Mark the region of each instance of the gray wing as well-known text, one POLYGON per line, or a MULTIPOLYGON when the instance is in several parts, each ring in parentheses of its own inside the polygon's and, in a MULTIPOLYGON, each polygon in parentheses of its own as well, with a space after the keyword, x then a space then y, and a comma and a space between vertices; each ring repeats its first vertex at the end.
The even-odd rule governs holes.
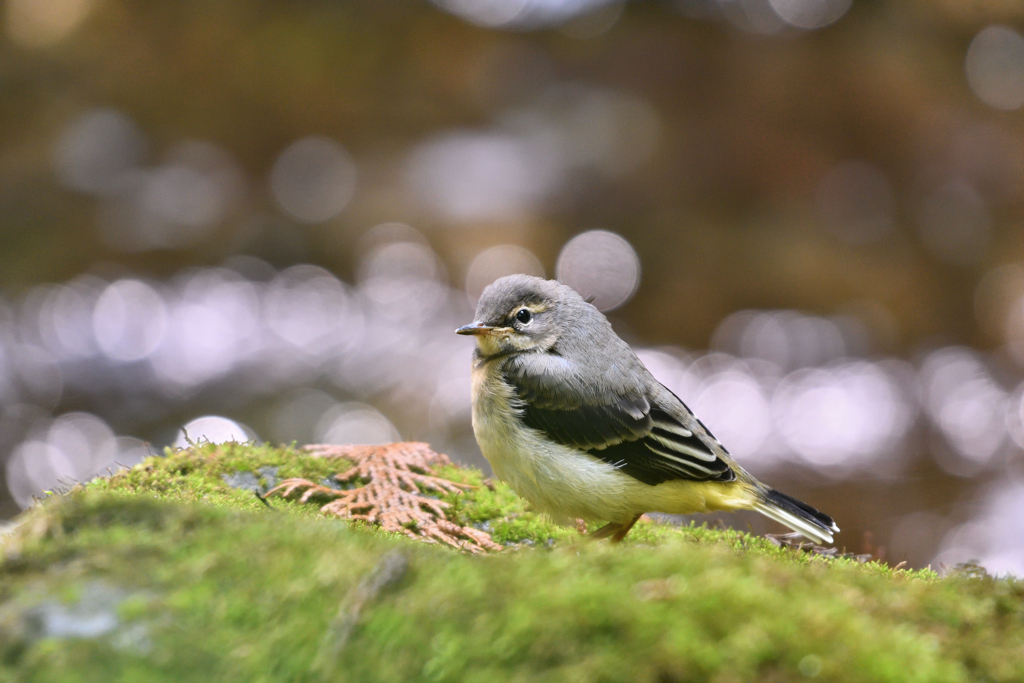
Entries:
POLYGON ((699 435, 674 415, 693 415, 673 393, 658 385, 662 391, 646 391, 643 384, 627 387, 602 386, 599 391, 582 391, 575 388, 579 378, 565 372, 566 362, 551 365, 539 357, 522 356, 511 360, 503 368, 504 379, 515 391, 521 402, 523 422, 526 426, 541 431, 550 439, 563 445, 575 447, 617 467, 625 473, 649 485, 656 485, 670 480, 733 481, 737 473, 704 441, 715 439, 705 430, 699 435), (664 404, 669 401, 678 402, 673 406, 664 404))

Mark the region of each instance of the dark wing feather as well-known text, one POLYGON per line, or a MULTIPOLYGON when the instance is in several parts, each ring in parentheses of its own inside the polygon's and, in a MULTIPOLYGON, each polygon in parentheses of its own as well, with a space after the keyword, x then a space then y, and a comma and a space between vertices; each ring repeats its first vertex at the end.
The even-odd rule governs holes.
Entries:
POLYGON ((503 377, 515 390, 522 404, 522 418, 526 426, 540 431, 555 442, 580 449, 617 467, 627 474, 651 486, 676 479, 702 481, 732 481, 737 476, 726 462, 717 456, 702 439, 661 407, 654 405, 645 396, 621 397, 596 405, 581 405, 559 401, 557 396, 543 390, 543 381, 535 377, 525 381, 520 367, 517 372, 506 372, 503 377))

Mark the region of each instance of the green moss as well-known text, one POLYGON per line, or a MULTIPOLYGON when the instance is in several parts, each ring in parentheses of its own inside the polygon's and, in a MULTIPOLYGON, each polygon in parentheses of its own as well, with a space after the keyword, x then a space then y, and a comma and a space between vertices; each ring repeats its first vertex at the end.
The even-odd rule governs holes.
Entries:
POLYGON ((443 473, 479 487, 449 499, 458 522, 488 525, 496 539, 521 549, 487 557, 471 556, 319 516, 316 507, 273 498, 269 509, 250 492, 230 488, 221 476, 277 466, 279 478, 297 475, 317 481, 335 472, 341 463, 310 458, 289 449, 213 445, 174 453, 52 499, 25 514, 17 530, 0 541, 0 681, 239 681, 730 680, 955 681, 1024 679, 1024 584, 968 574, 947 578, 795 552, 740 532, 641 523, 622 546, 586 542, 530 512, 503 485, 486 486, 478 472, 452 468, 443 473), (383 559, 397 551, 407 559, 408 571, 377 581, 383 559))
MULTIPOLYGON (((151 457, 139 465, 108 478, 97 479, 89 483, 89 489, 120 494, 146 494, 183 502, 200 502, 237 509, 259 510, 265 505, 252 491, 230 487, 223 477, 249 472, 265 484, 265 477, 259 470, 266 468, 277 468, 276 480, 299 477, 318 482, 348 468, 346 461, 307 457, 292 449, 231 443, 218 445, 209 444, 177 451, 169 450, 164 457, 151 457)), ((275 498, 274 506, 298 514, 317 515, 318 507, 275 498)))

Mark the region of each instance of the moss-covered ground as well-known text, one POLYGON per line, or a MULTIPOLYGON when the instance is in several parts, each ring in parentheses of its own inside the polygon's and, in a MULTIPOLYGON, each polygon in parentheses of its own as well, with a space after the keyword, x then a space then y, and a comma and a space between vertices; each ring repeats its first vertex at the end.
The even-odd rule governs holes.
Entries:
MULTIPOLYGON (((315 459, 287 449, 226 445, 186 449, 50 499, 30 511, 0 541, 0 681, 557 681, 953 681, 1024 680, 1024 583, 967 573, 947 577, 801 553, 740 532, 641 523, 621 546, 587 542, 527 511, 507 488, 482 486, 451 500, 454 520, 487 528, 509 551, 477 557, 324 517, 315 506, 271 497, 269 508, 251 491, 228 485, 264 485, 294 475, 317 481, 337 471, 340 462, 315 459)), ((481 473, 450 467, 445 476, 479 485, 481 473)))

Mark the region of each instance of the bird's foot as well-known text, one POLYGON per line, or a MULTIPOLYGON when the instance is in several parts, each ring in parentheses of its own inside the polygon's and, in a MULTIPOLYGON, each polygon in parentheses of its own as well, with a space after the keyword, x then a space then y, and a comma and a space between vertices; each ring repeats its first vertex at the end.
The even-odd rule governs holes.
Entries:
POLYGON ((637 515, 630 521, 626 523, 610 523, 590 533, 588 537, 592 540, 600 540, 606 538, 610 538, 610 543, 618 543, 622 541, 632 528, 636 522, 640 519, 641 515, 637 515))

